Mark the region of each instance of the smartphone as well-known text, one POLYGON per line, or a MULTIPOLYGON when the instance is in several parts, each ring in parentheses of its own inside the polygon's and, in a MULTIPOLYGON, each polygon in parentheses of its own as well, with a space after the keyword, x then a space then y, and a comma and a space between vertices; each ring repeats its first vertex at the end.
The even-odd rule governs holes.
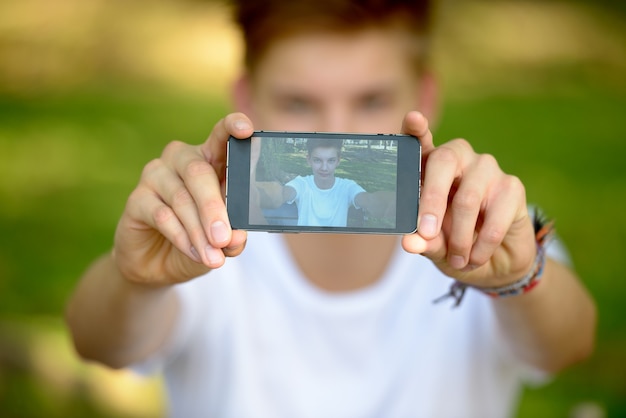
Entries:
POLYGON ((387 234, 408 234, 416 231, 420 191, 421 147, 418 137, 407 135, 333 133, 277 132, 257 131, 248 139, 229 138, 227 156, 226 205, 232 228, 254 231, 285 232, 387 234))

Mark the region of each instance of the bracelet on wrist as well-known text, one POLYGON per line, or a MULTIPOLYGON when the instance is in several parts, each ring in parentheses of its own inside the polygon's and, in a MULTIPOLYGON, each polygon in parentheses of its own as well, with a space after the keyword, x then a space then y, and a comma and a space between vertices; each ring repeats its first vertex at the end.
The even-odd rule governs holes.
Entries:
POLYGON ((458 307, 462 301, 468 287, 475 289, 493 298, 500 298, 524 294, 532 290, 540 282, 545 264, 545 256, 546 246, 554 233, 554 223, 547 220, 536 208, 533 215, 533 225, 535 232, 535 238, 537 253, 532 268, 524 277, 510 284, 498 287, 491 287, 487 288, 483 287, 475 286, 456 281, 451 286, 448 292, 442 296, 434 300, 434 303, 438 303, 445 299, 452 298, 455 302, 453 306, 458 307))

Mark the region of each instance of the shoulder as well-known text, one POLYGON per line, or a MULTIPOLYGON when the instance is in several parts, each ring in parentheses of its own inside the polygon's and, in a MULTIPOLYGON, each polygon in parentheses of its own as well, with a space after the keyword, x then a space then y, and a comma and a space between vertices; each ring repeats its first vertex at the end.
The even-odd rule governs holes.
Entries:
POLYGON ((293 187, 306 184, 310 182, 312 178, 312 174, 307 176, 297 176, 295 177, 285 184, 285 186, 289 186, 293 187))
POLYGON ((361 192, 365 192, 365 189, 361 186, 355 181, 351 179, 336 177, 336 187, 342 188, 342 189, 354 191, 356 193, 361 192))
POLYGON ((342 186, 346 186, 359 185, 355 181, 350 179, 339 177, 335 177, 335 184, 337 184, 342 186))

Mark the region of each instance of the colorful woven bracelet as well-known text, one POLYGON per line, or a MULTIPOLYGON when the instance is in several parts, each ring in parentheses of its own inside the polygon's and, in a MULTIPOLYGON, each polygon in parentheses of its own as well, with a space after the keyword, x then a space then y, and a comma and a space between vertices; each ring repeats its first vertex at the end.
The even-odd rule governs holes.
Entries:
POLYGON ((527 293, 535 287, 539 282, 541 278, 545 264, 545 249, 547 244, 554 234, 554 222, 546 220, 544 216, 535 208, 533 215, 533 223, 537 250, 537 254, 532 268, 524 277, 511 284, 499 287, 486 288, 470 285, 457 281, 452 284, 448 293, 434 300, 434 303, 438 303, 448 298, 452 298, 455 302, 453 306, 456 307, 460 305, 468 287, 475 289, 493 298, 498 298, 518 295, 527 293))

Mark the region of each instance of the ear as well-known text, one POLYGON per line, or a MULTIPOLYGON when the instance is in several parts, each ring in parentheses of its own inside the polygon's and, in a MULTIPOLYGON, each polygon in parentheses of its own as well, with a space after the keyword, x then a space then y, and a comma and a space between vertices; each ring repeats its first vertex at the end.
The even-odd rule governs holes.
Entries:
POLYGON ((418 96, 418 110, 425 115, 429 122, 431 128, 437 125, 440 112, 439 93, 438 84, 435 76, 430 70, 426 69, 421 75, 417 94, 418 96))
POLYGON ((250 79, 248 73, 242 73, 235 81, 232 87, 231 94, 234 106, 236 111, 241 112, 252 118, 252 110, 253 108, 252 103, 250 79))

